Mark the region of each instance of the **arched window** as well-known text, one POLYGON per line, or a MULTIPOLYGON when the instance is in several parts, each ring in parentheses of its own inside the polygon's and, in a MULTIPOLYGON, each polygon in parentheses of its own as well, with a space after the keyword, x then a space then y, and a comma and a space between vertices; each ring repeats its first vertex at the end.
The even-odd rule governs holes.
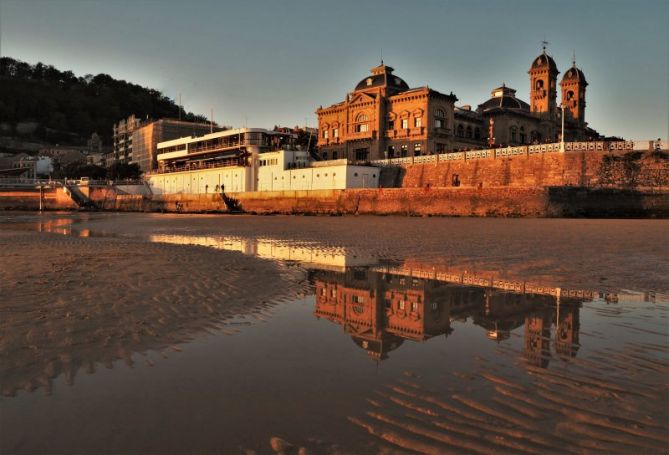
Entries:
POLYGON ((472 138, 473 136, 473 131, 471 126, 467 126, 466 131, 466 137, 468 138, 472 138))
POLYGON ((355 120, 355 128, 354 128, 356 132, 367 132, 369 129, 369 125, 367 122, 369 121, 369 117, 365 114, 363 113, 359 113, 361 114, 358 114, 355 120))
POLYGON ((523 126, 521 126, 520 129, 520 143, 524 144, 528 141, 526 141, 526 137, 525 130, 523 126))
POLYGON ((457 136, 460 137, 464 137, 464 128, 461 124, 457 126, 457 136))
POLYGON ((474 138, 478 140, 479 138, 480 140, 480 130, 477 126, 477 128, 475 128, 474 133, 474 138))
POLYGON ((437 109, 435 113, 435 117, 441 118, 445 118, 445 112, 441 109, 437 109))
POLYGON ((512 126, 510 129, 511 141, 512 143, 516 143, 517 141, 517 132, 518 128, 516 126, 512 126))
POLYGON ((574 92, 570 90, 570 91, 567 92, 567 100, 572 100, 574 96, 574 92))
POLYGON ((542 90, 544 87, 544 81, 541 79, 540 79, 536 81, 535 86, 536 90, 542 90))

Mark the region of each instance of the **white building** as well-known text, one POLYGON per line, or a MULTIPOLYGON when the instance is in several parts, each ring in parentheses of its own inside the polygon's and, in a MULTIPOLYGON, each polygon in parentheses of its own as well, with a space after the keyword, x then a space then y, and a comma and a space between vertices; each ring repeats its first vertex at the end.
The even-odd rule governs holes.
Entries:
POLYGON ((203 194, 224 192, 228 193, 262 191, 311 190, 360 188, 378 188, 379 169, 375 167, 348 165, 346 160, 312 162, 307 151, 293 150, 287 134, 261 129, 245 128, 214 133, 199 137, 188 137, 159 143, 157 157, 160 170, 146 176, 154 194, 203 194))

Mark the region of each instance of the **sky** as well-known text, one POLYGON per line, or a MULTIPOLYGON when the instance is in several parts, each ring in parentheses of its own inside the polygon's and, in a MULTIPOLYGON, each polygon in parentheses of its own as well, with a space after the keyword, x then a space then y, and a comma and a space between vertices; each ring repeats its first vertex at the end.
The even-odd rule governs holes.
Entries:
POLYGON ((586 121, 601 133, 633 139, 668 138, 669 126, 669 0, 550 0, 458 0, 354 0, 323 1, 315 0, 178 0, 0 0, 0 54, 32 63, 40 61, 79 75, 103 73, 159 90, 175 101, 180 93, 185 110, 208 116, 213 107, 215 121, 224 125, 258 127, 316 125, 315 109, 342 101, 381 59, 412 87, 427 86, 444 93, 453 92, 459 99, 457 105, 469 104, 475 107, 489 98, 491 90, 503 83, 517 90, 517 97, 529 102, 528 66, 541 51, 542 40, 548 41, 547 52, 554 57, 562 76, 571 65, 572 54, 588 80, 586 121))

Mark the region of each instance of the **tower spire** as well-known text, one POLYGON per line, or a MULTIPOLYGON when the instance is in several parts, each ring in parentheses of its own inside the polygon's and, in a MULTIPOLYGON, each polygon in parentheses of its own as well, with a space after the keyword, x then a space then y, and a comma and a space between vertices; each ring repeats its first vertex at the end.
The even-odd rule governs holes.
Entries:
POLYGON ((575 50, 573 50, 572 61, 573 68, 574 67, 576 67, 576 59, 575 50))

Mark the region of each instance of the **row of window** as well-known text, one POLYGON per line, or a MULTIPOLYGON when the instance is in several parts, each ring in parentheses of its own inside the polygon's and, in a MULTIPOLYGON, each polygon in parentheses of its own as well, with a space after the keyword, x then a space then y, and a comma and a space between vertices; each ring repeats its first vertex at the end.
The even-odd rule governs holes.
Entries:
POLYGON ((480 129, 477 127, 473 129, 471 126, 467 126, 466 128, 461 124, 456 127, 456 135, 459 137, 464 137, 469 138, 480 139, 481 137, 480 129))
POLYGON ((259 167, 261 167, 273 165, 277 165, 278 163, 278 159, 274 158, 276 159, 263 159, 259 160, 259 167))
MULTIPOLYGON (((361 113, 355 118, 354 132, 365 132, 369 131, 369 119, 368 115, 361 113)), ((435 113, 435 128, 445 128, 447 127, 445 111, 437 109, 435 113)), ((408 117, 400 120, 400 125, 401 129, 409 129, 410 125, 408 117)), ((422 117, 414 117, 413 127, 418 128, 422 127, 422 117)), ((330 130, 326 128, 322 130, 322 139, 329 139, 330 135, 330 130)), ((395 120, 389 120, 387 130, 395 130, 395 120)), ((332 128, 332 138, 339 138, 339 128, 332 128)))

